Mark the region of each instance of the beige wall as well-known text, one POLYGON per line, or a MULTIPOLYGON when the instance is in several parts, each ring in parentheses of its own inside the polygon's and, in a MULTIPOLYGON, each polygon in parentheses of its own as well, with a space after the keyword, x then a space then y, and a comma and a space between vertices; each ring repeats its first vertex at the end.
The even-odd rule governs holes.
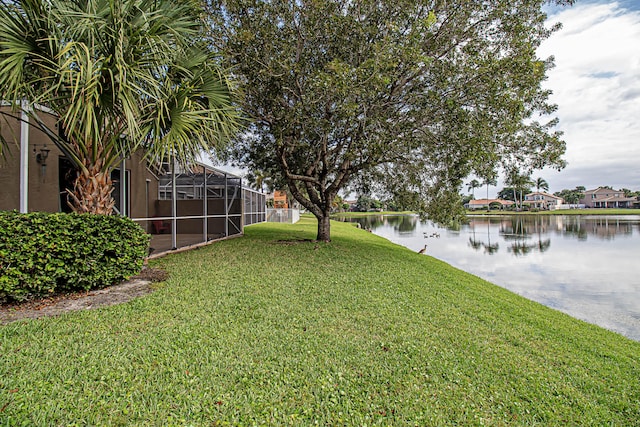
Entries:
MULTIPOLYGON (((44 133, 30 125, 29 133, 28 178, 29 184, 28 211, 38 211, 57 212, 61 210, 60 203, 60 192, 65 190, 60 188, 59 181, 59 164, 63 154, 44 133), (36 155, 45 143, 50 150, 44 170, 41 165, 36 162, 36 155)), ((6 160, 0 160, 0 210, 18 210, 20 206, 20 121, 16 118, 10 118, 6 120, 4 115, 0 123, 0 129, 4 138, 9 141, 9 147, 6 153, 6 160)), ((158 179, 146 168, 146 163, 139 153, 135 153, 126 163, 126 168, 130 174, 130 213, 132 217, 137 218, 151 217, 156 216, 155 207, 155 202, 158 196, 158 179)), ((41 117, 51 128, 55 128, 55 117, 42 112, 41 117)), ((3 112, 10 112, 9 107, 1 107, 3 112)), ((19 116, 19 112, 13 114, 19 116)))
POLYGON ((130 159, 126 161, 125 166, 130 173, 130 187, 131 191, 130 200, 131 205, 130 210, 130 216, 133 218, 143 218, 156 216, 155 203, 158 197, 158 179, 146 168, 146 162, 140 152, 132 154, 130 159))
MULTIPOLYGON (((29 183, 28 190, 29 195, 28 204, 28 211, 58 211, 59 200, 58 179, 58 159, 61 153, 44 133, 33 126, 29 126, 29 132, 28 179, 29 183), (45 144, 50 151, 44 169, 36 160, 36 155, 45 144)), ((20 122, 16 117, 5 121, 6 116, 2 116, 0 126, 3 137, 10 142, 6 158, 0 161, 0 210, 18 210, 20 206, 20 122)), ((55 117, 46 113, 42 113, 41 118, 51 128, 55 128, 55 117)), ((10 112, 9 107, 1 107, 4 112, 10 112)), ((19 117, 20 111, 12 114, 19 117)))

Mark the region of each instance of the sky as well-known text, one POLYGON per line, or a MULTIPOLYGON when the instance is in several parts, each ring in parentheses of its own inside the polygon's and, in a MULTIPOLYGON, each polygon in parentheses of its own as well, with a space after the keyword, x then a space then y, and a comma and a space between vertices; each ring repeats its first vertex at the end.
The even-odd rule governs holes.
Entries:
MULTIPOLYGON (((551 193, 580 186, 592 189, 607 185, 616 189, 625 188, 640 191, 640 0, 577 0, 573 7, 548 7, 548 27, 559 21, 564 26, 540 46, 538 53, 540 58, 555 57, 555 68, 549 71, 544 87, 553 90, 551 101, 559 106, 556 115, 559 119, 557 130, 563 131, 567 148, 565 158, 569 165, 562 170, 545 169, 533 172, 532 179, 543 177, 549 184, 551 193)), ((497 186, 489 190, 492 198, 505 185, 500 178, 497 186)), ((236 168, 222 168, 241 175, 242 171, 236 168)))
POLYGON ((573 7, 553 8, 549 11, 549 23, 561 22, 563 27, 542 44, 537 53, 542 58, 554 55, 556 67, 549 71, 544 87, 553 90, 551 101, 558 105, 557 117, 560 121, 557 129, 563 131, 567 148, 565 158, 569 165, 560 172, 546 169, 534 172, 533 178, 542 177, 550 184, 550 193, 582 185, 589 189, 607 185, 616 189, 625 188, 640 190, 640 0, 605 1, 601 0, 578 0, 573 7))

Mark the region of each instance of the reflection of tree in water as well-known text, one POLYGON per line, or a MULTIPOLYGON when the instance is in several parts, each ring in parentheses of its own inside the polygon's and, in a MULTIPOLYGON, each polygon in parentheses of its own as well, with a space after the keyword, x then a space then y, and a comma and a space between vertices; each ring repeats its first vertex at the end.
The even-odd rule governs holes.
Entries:
POLYGON ((526 238, 529 234, 528 229, 522 216, 511 216, 508 221, 501 222, 499 234, 506 240, 510 240, 526 238))
POLYGON ((372 216, 368 216, 364 217, 365 221, 363 225, 364 228, 369 229, 374 229, 384 224, 385 220, 385 217, 381 215, 370 215, 372 216))
POLYGON ((618 235, 632 235, 633 231, 633 225, 630 221, 618 218, 605 217, 591 218, 585 220, 584 226, 588 233, 602 239, 609 240, 614 239, 618 235))
POLYGON ((384 217, 381 215, 367 215, 367 216, 352 218, 347 217, 345 218, 340 218, 341 221, 348 222, 354 222, 360 224, 361 228, 371 230, 376 228, 384 223, 384 217))
POLYGON ((526 255, 532 251, 533 247, 533 245, 529 245, 525 243, 527 242, 521 241, 517 241, 512 243, 508 249, 508 251, 512 253, 517 256, 522 255, 526 255))
POLYGON ((551 239, 540 240, 539 238, 537 246, 538 251, 539 251, 542 253, 546 252, 549 248, 551 244, 551 239))
POLYGON ((490 242, 487 244, 483 245, 485 250, 485 253, 487 253, 490 255, 491 255, 498 252, 499 248, 499 244, 497 242, 492 244, 490 242))
POLYGON ((483 244, 483 242, 475 239, 475 236, 471 237, 469 237, 469 246, 475 250, 478 250, 482 248, 483 244))
POLYGON ((542 253, 549 249, 551 243, 551 239, 540 240, 539 238, 537 242, 529 243, 524 240, 516 241, 511 244, 508 250, 517 256, 522 255, 526 255, 536 250, 542 253))
POLYGON ((379 227, 385 225, 389 225, 393 227, 396 232, 403 233, 409 233, 415 230, 417 222, 417 217, 413 215, 374 215, 376 214, 353 218, 341 218, 342 221, 351 222, 356 222, 360 224, 361 228, 370 230, 374 230, 379 227))
POLYGON ((498 242, 492 243, 491 240, 490 225, 490 221, 487 221, 487 244, 482 245, 484 246, 485 253, 491 255, 498 252, 499 246, 498 242))
POLYGON ((586 227, 583 226, 583 220, 578 217, 568 217, 563 224, 563 234, 576 236, 578 240, 585 241, 587 240, 588 233, 586 227))
POLYGON ((542 253, 548 250, 551 244, 550 238, 542 239, 542 233, 547 231, 550 224, 549 218, 544 218, 540 216, 535 216, 531 218, 520 216, 514 216, 507 222, 503 223, 501 228, 500 233, 505 240, 512 242, 507 250, 517 256, 526 255, 534 251, 538 251, 542 253), (537 241, 531 241, 534 232, 537 236, 537 241))
POLYGON ((487 243, 483 240, 477 240, 476 235, 475 226, 481 224, 481 221, 477 220, 472 220, 468 223, 472 231, 472 235, 469 239, 469 246, 475 250, 479 250, 482 248, 484 248, 485 253, 491 255, 495 253, 499 250, 499 245, 497 242, 493 243, 491 241, 491 234, 490 229, 491 221, 486 219, 487 233, 487 243))
POLYGON ((393 216, 386 217, 389 224, 393 225, 395 230, 400 234, 411 233, 416 230, 417 221, 417 217, 413 216, 406 216, 399 216, 391 217, 393 216))
POLYGON ((547 234, 553 232, 563 235, 570 236, 574 236, 579 240, 584 241, 590 235, 607 240, 613 239, 617 236, 622 235, 629 236, 633 235, 634 228, 638 223, 637 219, 632 220, 609 216, 588 217, 573 215, 537 215, 533 216, 515 216, 506 221, 501 230, 502 234, 507 235, 512 234, 516 235, 525 234, 547 234))
POLYGON ((447 225, 446 229, 450 231, 459 232, 462 228, 462 222, 456 220, 447 225))

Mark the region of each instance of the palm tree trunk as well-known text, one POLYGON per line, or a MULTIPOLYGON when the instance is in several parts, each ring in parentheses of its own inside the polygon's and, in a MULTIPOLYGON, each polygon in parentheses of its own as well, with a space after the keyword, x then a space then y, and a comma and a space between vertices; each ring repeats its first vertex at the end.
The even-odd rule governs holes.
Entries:
POLYGON ((107 215, 112 215, 115 202, 111 194, 113 190, 112 181, 110 177, 110 171, 101 171, 101 165, 90 165, 83 171, 79 171, 74 186, 73 190, 68 190, 68 202, 73 211, 79 213, 89 213, 107 215))
POLYGON ((487 212, 490 212, 489 192, 489 183, 486 184, 487 189, 486 193, 487 207, 487 212))

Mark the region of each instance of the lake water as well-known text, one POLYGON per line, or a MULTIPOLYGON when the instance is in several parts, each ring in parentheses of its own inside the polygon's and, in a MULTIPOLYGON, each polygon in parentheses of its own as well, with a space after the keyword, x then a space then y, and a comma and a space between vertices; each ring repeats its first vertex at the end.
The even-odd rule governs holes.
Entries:
POLYGON ((443 228, 412 215, 385 216, 375 215, 363 218, 353 219, 376 234, 416 251, 427 245, 427 254, 533 300, 578 318, 640 341, 640 274, 637 267, 640 262, 640 215, 618 216, 496 216, 470 217, 469 222, 454 229, 443 228))

